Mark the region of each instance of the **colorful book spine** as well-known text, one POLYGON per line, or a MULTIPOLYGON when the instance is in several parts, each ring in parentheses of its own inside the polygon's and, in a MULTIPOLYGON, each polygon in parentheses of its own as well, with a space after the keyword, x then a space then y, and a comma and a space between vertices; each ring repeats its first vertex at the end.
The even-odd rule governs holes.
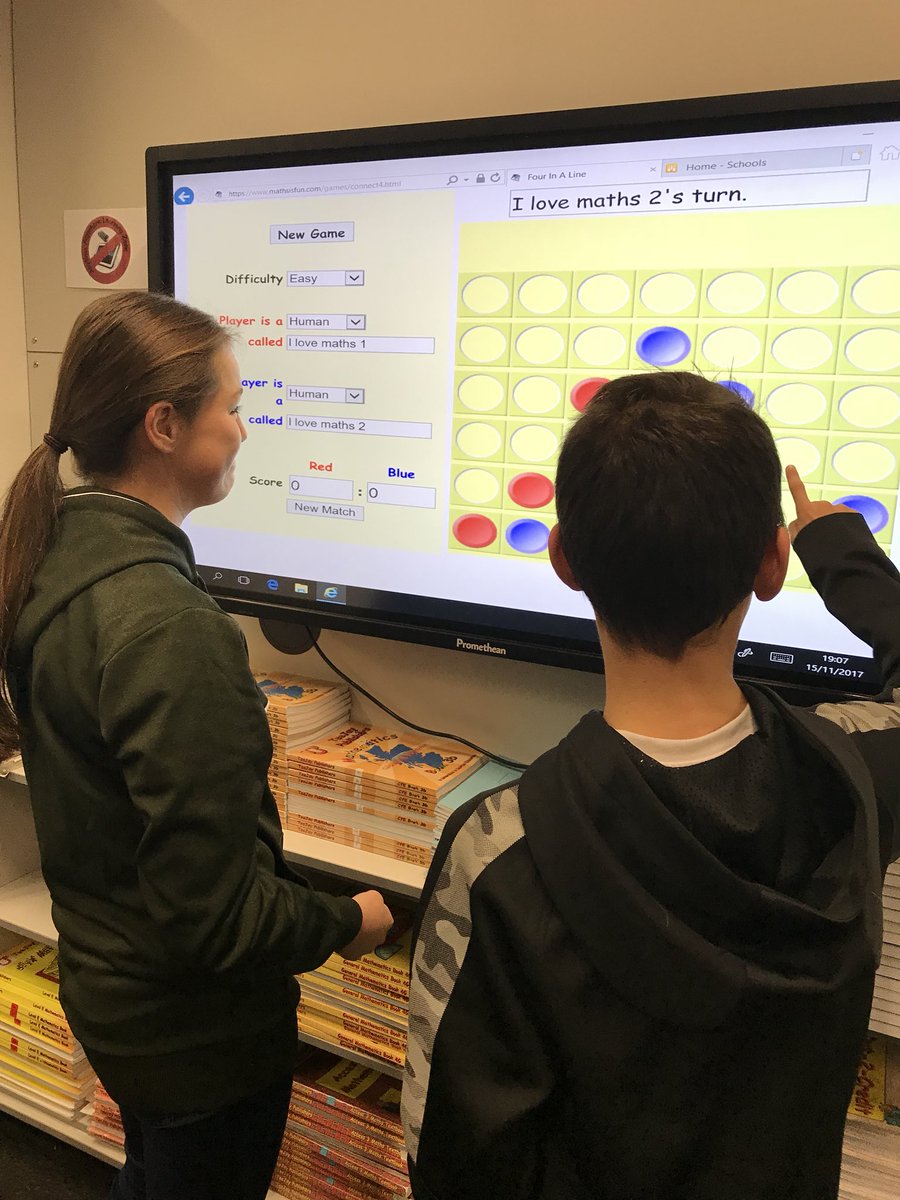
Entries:
POLYGON ((332 1024, 305 1013, 298 1017, 298 1027, 301 1032, 306 1032, 331 1046, 336 1052, 345 1051, 352 1051, 387 1064, 402 1068, 405 1063, 405 1051, 376 1042, 357 1034, 348 1033, 332 1024))
POLYGON ((849 1108, 849 1115, 867 1118, 878 1121, 885 1121, 886 1061, 886 1043, 884 1038, 876 1034, 869 1034, 860 1065, 849 1108))

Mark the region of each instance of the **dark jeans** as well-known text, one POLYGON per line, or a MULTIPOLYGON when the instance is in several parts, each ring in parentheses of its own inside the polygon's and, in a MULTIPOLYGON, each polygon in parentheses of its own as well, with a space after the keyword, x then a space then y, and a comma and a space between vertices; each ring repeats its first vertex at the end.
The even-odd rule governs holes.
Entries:
POLYGON ((113 1183, 108 1200, 264 1200, 275 1166, 287 1118, 291 1089, 290 1075, 256 1095, 218 1111, 187 1116, 144 1117, 123 1109, 122 1118, 126 1141, 126 1162, 113 1183))

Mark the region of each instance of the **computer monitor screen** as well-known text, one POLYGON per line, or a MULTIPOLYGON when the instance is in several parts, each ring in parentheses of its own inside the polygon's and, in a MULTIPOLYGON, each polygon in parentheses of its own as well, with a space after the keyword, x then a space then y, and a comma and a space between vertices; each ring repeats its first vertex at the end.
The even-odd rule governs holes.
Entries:
MULTIPOLYGON (((796 463, 812 497, 847 503, 861 512, 888 555, 900 556, 897 516, 900 448, 900 85, 877 85, 151 149, 147 154, 152 285, 208 311, 233 334, 244 383, 243 414, 249 432, 229 499, 193 513, 187 527, 210 590, 231 609, 434 643, 488 655, 597 667, 595 627, 585 598, 560 585, 548 562, 547 539, 554 520, 554 469, 561 442, 602 381, 638 371, 692 369, 725 381, 770 424, 783 461, 796 463)), ((869 650, 828 614, 794 558, 779 598, 750 608, 736 653, 740 673, 854 692, 879 684, 869 650)))

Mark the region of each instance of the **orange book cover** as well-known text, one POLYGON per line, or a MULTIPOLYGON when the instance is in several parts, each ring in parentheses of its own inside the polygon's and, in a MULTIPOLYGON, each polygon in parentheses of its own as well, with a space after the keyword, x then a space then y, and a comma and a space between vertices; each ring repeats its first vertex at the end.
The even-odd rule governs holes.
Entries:
POLYGON ((440 796, 485 762, 483 756, 469 751, 455 743, 424 743, 410 736, 362 724, 350 724, 330 737, 289 754, 288 761, 299 769, 310 763, 319 774, 334 773, 336 778, 344 777, 350 780, 366 780, 415 791, 427 796, 440 796))

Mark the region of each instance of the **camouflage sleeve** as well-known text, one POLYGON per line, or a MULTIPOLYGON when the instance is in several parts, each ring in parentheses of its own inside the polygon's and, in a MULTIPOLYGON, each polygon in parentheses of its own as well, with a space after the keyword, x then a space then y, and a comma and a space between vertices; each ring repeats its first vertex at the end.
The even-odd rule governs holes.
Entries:
POLYGON ((816 714, 833 722, 849 733, 859 732, 864 733, 896 728, 900 729, 900 688, 894 688, 889 701, 867 700, 823 703, 815 708, 816 714))
POLYGON ((466 808, 467 818, 456 830, 448 828, 442 840, 443 861, 434 877, 428 880, 413 953, 411 971, 408 1048, 403 1089, 402 1112, 407 1148, 414 1159, 417 1153, 429 1083, 435 1038, 464 962, 472 930, 470 890, 481 873, 504 849, 524 835, 515 787, 478 800, 466 808), (496 818, 503 815, 502 825, 496 818))
POLYGON ((526 981, 533 963, 541 961, 541 934, 536 931, 524 839, 516 786, 490 793, 460 810, 461 821, 445 830, 413 953, 410 993, 408 1049, 402 1096, 402 1116, 413 1189, 417 1197, 453 1196, 458 1200, 497 1200, 533 1194, 528 1185, 537 1175, 534 1159, 541 1141, 538 1135, 555 1082, 552 1057, 546 1045, 546 1032, 525 997, 532 993, 526 981))

